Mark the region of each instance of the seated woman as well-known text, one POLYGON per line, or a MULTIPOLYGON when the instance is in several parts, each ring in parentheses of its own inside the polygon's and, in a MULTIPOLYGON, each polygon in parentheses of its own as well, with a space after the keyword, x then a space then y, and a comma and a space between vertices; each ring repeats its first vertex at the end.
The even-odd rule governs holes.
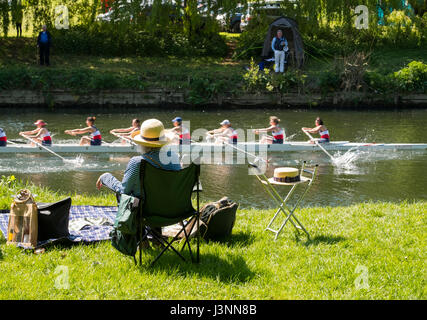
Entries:
POLYGON ((47 124, 47 123, 42 120, 38 120, 33 124, 37 126, 36 130, 22 132, 18 133, 22 136, 26 136, 24 137, 29 138, 33 141, 40 143, 44 146, 50 146, 52 145, 52 141, 50 133, 46 128, 47 124))
MULTIPOLYGON (((132 120, 132 122, 131 127, 127 128, 115 129, 111 130, 110 133, 116 136, 119 136, 130 139, 132 134, 133 133, 137 131, 140 130, 141 124, 140 120, 136 118, 132 120)), ((122 143, 126 143, 126 139, 122 139, 122 143)))
POLYGON ((229 120, 225 120, 220 123, 221 127, 221 128, 213 130, 207 132, 207 141, 214 141, 218 143, 226 142, 227 143, 233 144, 237 144, 238 138, 238 136, 237 131, 232 128, 229 120))
POLYGON ((1 127, 0 130, 0 147, 6 147, 7 145, 7 137, 5 132, 1 127))
MULTIPOLYGON (((315 121, 315 127, 313 128, 309 128, 303 127, 302 130, 309 133, 316 134, 314 133, 319 133, 320 137, 320 139, 314 139, 319 143, 326 143, 330 142, 330 137, 328 129, 326 127, 320 117, 317 117, 315 121)), ((311 143, 316 143, 312 140, 308 141, 311 143)))
POLYGON ((172 120, 174 127, 174 128, 167 130, 172 133, 173 133, 176 138, 177 139, 173 139, 178 141, 180 145, 186 144, 190 144, 191 142, 191 136, 190 132, 187 128, 182 125, 182 119, 181 117, 177 117, 172 120))
POLYGON ((137 150, 141 155, 131 158, 124 173, 123 181, 117 180, 111 173, 105 173, 100 176, 95 184, 98 190, 103 186, 115 192, 119 201, 121 193, 137 197, 141 197, 140 170, 141 161, 144 160, 156 167, 168 170, 180 170, 181 167, 178 155, 171 150, 167 151, 169 162, 164 164, 161 160, 160 153, 161 147, 169 143, 164 134, 164 127, 162 122, 156 119, 150 119, 143 122, 139 133, 134 134, 132 141, 138 145, 137 150))
POLYGON ((273 136, 267 136, 262 137, 260 143, 275 144, 283 144, 285 136, 285 132, 283 128, 279 127, 280 119, 274 116, 270 116, 270 127, 262 129, 256 129, 254 130, 255 134, 271 132, 273 136))
POLYGON ((102 137, 100 132, 94 125, 96 118, 97 117, 89 117, 86 119, 86 123, 87 127, 82 129, 79 129, 65 130, 65 133, 71 135, 76 136, 77 134, 81 134, 90 133, 90 135, 88 136, 83 136, 80 141, 80 145, 84 145, 99 146, 102 144, 102 137))

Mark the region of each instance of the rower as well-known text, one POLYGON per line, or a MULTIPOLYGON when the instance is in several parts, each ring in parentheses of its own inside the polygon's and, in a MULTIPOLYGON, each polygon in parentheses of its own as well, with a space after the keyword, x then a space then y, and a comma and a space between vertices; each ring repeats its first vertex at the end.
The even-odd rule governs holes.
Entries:
POLYGON ((136 118, 132 120, 132 122, 131 127, 128 128, 114 129, 109 132, 114 135, 118 135, 126 137, 131 137, 132 133, 136 131, 140 130, 141 125, 141 121, 138 119, 136 118))
POLYGON ((264 132, 271 132, 273 136, 267 136, 262 137, 260 143, 275 144, 283 144, 285 137, 285 133, 284 129, 279 126, 280 120, 279 118, 275 116, 271 116, 270 119, 270 127, 262 129, 256 129, 254 130, 255 134, 258 134, 264 132))
POLYGON ((181 145, 186 144, 190 144, 191 142, 191 136, 190 132, 187 128, 182 125, 182 119, 181 117, 177 117, 172 120, 174 127, 175 128, 169 129, 169 132, 171 132, 175 134, 179 139, 179 144, 181 145))
POLYGON ((229 120, 225 120, 220 123, 221 127, 221 128, 213 130, 207 132, 207 140, 210 141, 215 140, 215 142, 226 142, 232 144, 237 144, 238 138, 238 136, 237 131, 232 128, 229 120))
MULTIPOLYGON (((116 136, 119 136, 125 138, 131 138, 132 134, 137 131, 139 131, 141 126, 141 121, 138 119, 136 118, 132 120, 131 127, 127 128, 115 129, 111 130, 110 133, 116 136)), ((122 144, 125 144, 127 139, 122 139, 122 144)))
POLYGON ((20 135, 25 136, 30 139, 36 142, 40 143, 44 146, 50 146, 52 145, 52 141, 50 132, 46 129, 47 124, 45 121, 41 120, 37 120, 34 124, 37 128, 35 130, 22 132, 19 133, 20 135))
POLYGON ((7 137, 5 132, 1 127, 0 130, 0 147, 6 147, 7 145, 7 137))
MULTIPOLYGON (((307 132, 310 133, 319 133, 320 137, 320 139, 315 140, 319 143, 326 143, 330 142, 330 137, 329 132, 325 125, 320 117, 317 117, 315 121, 315 127, 313 128, 309 128, 303 127, 302 130, 307 132)), ((314 141, 310 140, 309 143, 314 143, 314 141)))
POLYGON ((96 119, 96 117, 89 117, 86 119, 86 123, 87 127, 82 129, 78 129, 66 130, 65 133, 71 135, 76 136, 77 134, 81 134, 90 133, 90 135, 88 136, 83 136, 80 141, 80 145, 84 145, 99 146, 102 144, 102 137, 100 131, 96 128, 94 124, 96 119))

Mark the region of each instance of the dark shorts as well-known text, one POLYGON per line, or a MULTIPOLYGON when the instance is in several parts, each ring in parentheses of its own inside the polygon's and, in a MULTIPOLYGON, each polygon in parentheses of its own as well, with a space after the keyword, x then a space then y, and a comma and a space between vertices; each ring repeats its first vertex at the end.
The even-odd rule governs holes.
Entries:
POLYGON ((276 144, 283 144, 284 140, 283 142, 283 139, 273 139, 273 142, 271 143, 276 144))
POLYGON ((180 139, 179 142, 180 145, 190 145, 191 143, 191 141, 190 140, 186 140, 180 139))
POLYGON ((44 146, 52 146, 52 142, 51 141, 47 142, 49 141, 42 141, 41 145, 42 144, 44 146))
POLYGON ((328 143, 331 141, 329 139, 325 138, 320 138, 318 141, 318 143, 328 143))
POLYGON ((97 139, 95 140, 91 140, 90 145, 93 146, 101 146, 102 142, 102 140, 97 139))
POLYGON ((0 141, 0 147, 6 147, 7 145, 7 141, 0 141))
POLYGON ((237 144, 238 143, 237 139, 232 139, 232 144, 237 144))

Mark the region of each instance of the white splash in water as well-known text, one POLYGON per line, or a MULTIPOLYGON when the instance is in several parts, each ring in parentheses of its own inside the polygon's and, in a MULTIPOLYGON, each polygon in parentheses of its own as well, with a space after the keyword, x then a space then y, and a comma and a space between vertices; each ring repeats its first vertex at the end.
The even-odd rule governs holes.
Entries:
POLYGON ((285 140, 288 141, 292 141, 297 135, 298 134, 293 134, 289 136, 286 136, 285 140))
POLYGON ((363 152, 356 147, 348 150, 348 151, 341 155, 339 152, 333 155, 332 163, 334 166, 342 168, 351 169, 355 168, 355 166, 356 162, 365 156, 366 156, 367 152, 363 152))
POLYGON ((80 167, 84 162, 84 158, 80 154, 74 159, 65 159, 64 162, 68 163, 73 164, 77 167, 80 167))

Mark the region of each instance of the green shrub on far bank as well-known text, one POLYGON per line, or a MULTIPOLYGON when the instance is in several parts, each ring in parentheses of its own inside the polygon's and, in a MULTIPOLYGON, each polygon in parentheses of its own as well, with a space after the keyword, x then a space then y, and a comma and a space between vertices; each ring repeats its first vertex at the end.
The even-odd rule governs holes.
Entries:
POLYGON ((53 89, 70 89, 79 92, 86 92, 91 90, 114 89, 144 89, 145 83, 136 75, 123 75, 108 71, 99 71, 80 68, 72 69, 36 69, 24 68, 16 66, 10 67, 0 67, 0 90, 17 89, 27 89, 47 91, 53 89))
POLYGON ((209 33, 202 37, 192 39, 174 29, 166 29, 161 32, 156 32, 152 33, 135 29, 131 25, 119 24, 95 23, 89 27, 83 26, 78 26, 65 30, 52 30, 53 48, 57 53, 65 53, 84 54, 106 56, 165 56, 169 55, 178 56, 224 56, 227 52, 227 46, 223 37, 216 33, 209 33))
POLYGON ((303 91, 307 75, 300 70, 296 69, 291 69, 284 73, 276 73, 268 69, 264 69, 264 71, 260 71, 258 65, 252 60, 247 72, 243 76, 243 90, 250 93, 260 93, 267 92, 286 93, 292 91, 296 91, 300 92, 303 91))
POLYGON ((395 91, 396 87, 395 78, 394 80, 393 74, 384 74, 374 71, 369 71, 365 73, 364 77, 364 81, 368 89, 374 92, 383 94, 388 93, 395 91))
MULTIPOLYGON (((427 65, 420 61, 412 61, 405 67, 394 73, 383 74, 376 71, 369 71, 366 67, 361 64, 358 72, 348 72, 346 77, 345 67, 336 65, 330 70, 325 70, 318 75, 318 87, 322 93, 342 91, 349 91, 348 88, 358 91, 368 91, 378 93, 384 93, 399 92, 404 93, 408 92, 423 93, 427 92, 427 65)), ((352 69, 356 67, 356 62, 351 62, 352 69)))
POLYGON ((187 92, 187 101, 193 104, 206 103, 219 94, 226 93, 238 94, 243 92, 256 94, 271 93, 320 93, 325 95, 337 92, 351 92, 355 91, 385 94, 392 93, 425 93, 427 89, 427 65, 421 61, 413 61, 406 65, 400 71, 383 73, 379 70, 370 67, 361 53, 359 61, 350 55, 316 69, 301 70, 290 67, 283 75, 268 69, 261 71, 253 59, 246 71, 242 71, 242 66, 220 65, 217 60, 196 59, 186 60, 182 66, 152 58, 140 60, 140 58, 112 59, 103 58, 104 62, 97 64, 89 60, 77 67, 59 64, 48 68, 25 66, 14 64, 0 66, 0 90, 27 89, 40 91, 46 94, 55 89, 69 90, 76 93, 86 93, 99 90, 143 90, 147 88, 163 88, 173 90, 183 90, 187 92))
POLYGON ((394 73, 393 75, 395 79, 397 87, 401 90, 407 92, 426 92, 427 88, 427 65, 422 62, 418 61, 413 61, 408 64, 408 66, 394 73))

